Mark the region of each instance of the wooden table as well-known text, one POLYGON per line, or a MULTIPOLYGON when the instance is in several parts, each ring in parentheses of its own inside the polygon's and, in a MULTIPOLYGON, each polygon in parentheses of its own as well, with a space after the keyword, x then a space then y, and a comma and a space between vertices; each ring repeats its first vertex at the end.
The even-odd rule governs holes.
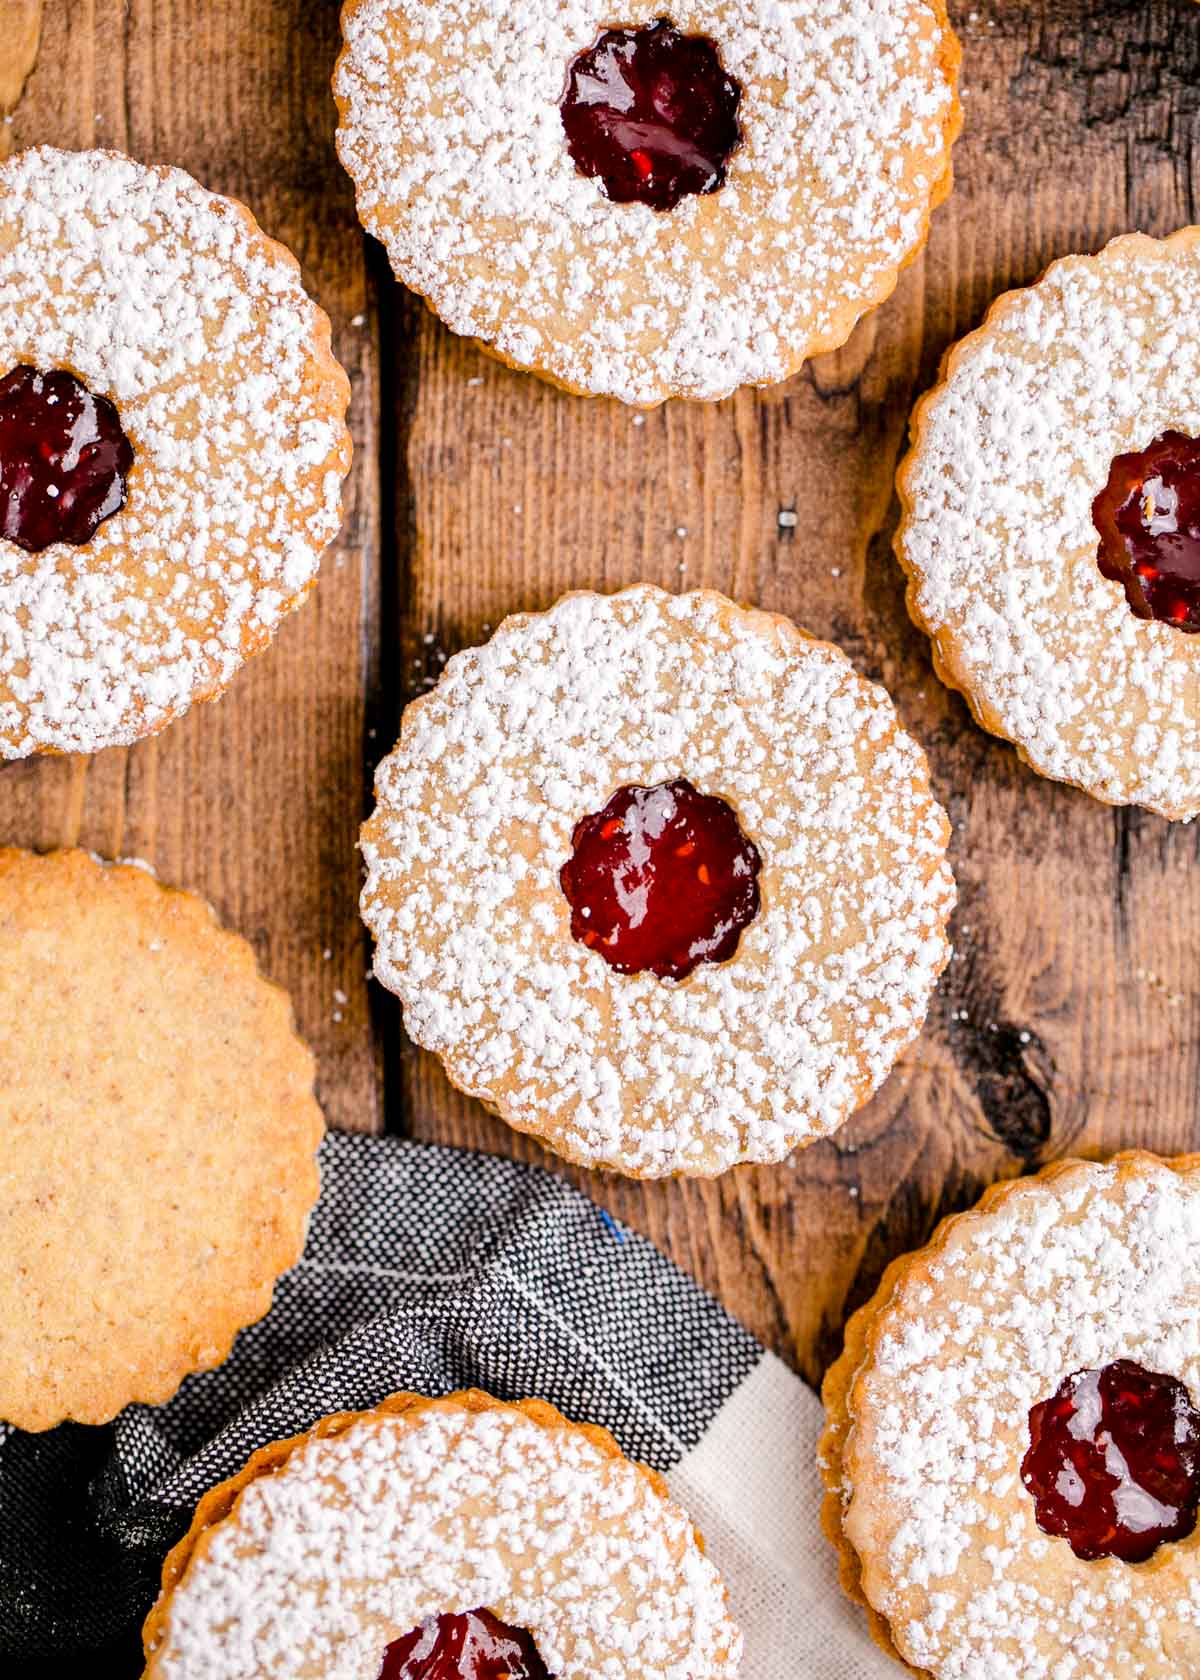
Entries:
POLYGON ((862 672, 885 683, 931 757, 935 786, 952 814, 959 893, 954 956, 922 1037, 875 1098, 840 1135, 775 1168, 738 1170, 718 1182, 639 1185, 572 1174, 591 1194, 659 1243, 812 1379, 837 1349, 844 1314, 869 1292, 890 1255, 920 1243, 941 1214, 971 1202, 985 1184, 1073 1150, 1096 1154, 1136 1143, 1171 1151, 1200 1146, 1199 832, 1037 780, 932 677, 925 639, 909 625, 890 543, 896 515, 892 478, 913 397, 933 379, 943 347, 975 325, 996 292, 1031 281, 1051 259, 1136 227, 1160 235, 1197 218, 1193 169, 1200 160, 1200 7, 1191 0, 982 0, 955 13, 965 47, 966 131, 956 153, 957 190, 936 216, 928 251, 841 352, 816 359, 787 386, 708 407, 672 405, 648 415, 561 395, 453 338, 400 288, 356 221, 350 187, 335 158, 329 77, 339 40, 334 0, 5 0, 0 28, 0 147, 105 145, 181 167, 250 204, 266 229, 296 250, 353 382, 354 465, 344 529, 315 596, 217 706, 203 706, 157 740, 90 759, 26 762, 0 770, 0 842, 148 857, 166 880, 196 889, 255 944, 265 969, 293 992, 302 1029, 320 1056, 320 1095, 332 1126, 390 1130, 550 1161, 448 1086, 436 1061, 406 1042, 395 1001, 366 981, 370 953, 357 914, 356 832, 405 701, 431 683, 452 651, 482 639, 507 611, 548 606, 567 587, 610 589, 642 577, 675 588, 706 584, 789 615, 844 648, 862 672))

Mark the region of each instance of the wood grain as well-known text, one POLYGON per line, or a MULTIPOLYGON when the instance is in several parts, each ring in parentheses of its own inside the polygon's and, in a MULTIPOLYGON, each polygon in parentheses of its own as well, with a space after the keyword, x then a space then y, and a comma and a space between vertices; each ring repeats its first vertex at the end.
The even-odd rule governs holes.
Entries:
POLYGON ((956 12, 966 51, 966 131, 956 153, 956 193, 937 215, 927 253, 842 351, 818 359, 786 386, 706 408, 674 404, 647 416, 558 394, 455 339, 392 282, 379 251, 357 232, 349 190, 333 158, 328 76, 337 43, 335 5, 278 0, 45 0, 41 52, 11 124, 15 143, 109 144, 180 165, 248 202, 269 230, 296 248, 353 377, 356 459, 346 529, 315 597, 217 707, 204 707, 154 743, 91 761, 27 764, 0 772, 0 840, 42 846, 78 840, 106 853, 147 854, 167 877, 205 891, 296 996, 300 1020, 322 1060, 321 1094, 333 1124, 379 1126, 549 1162, 448 1086, 436 1062, 406 1043, 392 999, 367 993, 353 842, 374 762, 393 742, 403 702, 435 680, 450 652, 482 638, 507 612, 546 606, 568 587, 612 588, 641 577, 673 587, 707 584, 777 611, 842 644, 862 672, 885 682, 930 755, 936 784, 954 819, 957 951, 923 1037, 873 1101, 840 1136, 775 1169, 742 1169, 716 1184, 635 1185, 573 1174, 590 1193, 659 1242, 812 1379, 836 1349, 844 1314, 869 1292, 890 1255, 922 1241, 938 1217, 973 1200, 985 1184, 1076 1149, 1095 1154, 1138 1142, 1167 1152, 1200 1146, 1199 831, 1108 808, 1034 778, 935 681, 924 640, 909 624, 890 544, 896 513, 892 482, 913 398, 932 380, 944 346, 976 324, 995 293, 1032 280, 1050 260, 1137 226, 1159 236, 1198 217, 1194 197, 1200 103, 1200 8, 1191 0, 1001 0, 956 12))

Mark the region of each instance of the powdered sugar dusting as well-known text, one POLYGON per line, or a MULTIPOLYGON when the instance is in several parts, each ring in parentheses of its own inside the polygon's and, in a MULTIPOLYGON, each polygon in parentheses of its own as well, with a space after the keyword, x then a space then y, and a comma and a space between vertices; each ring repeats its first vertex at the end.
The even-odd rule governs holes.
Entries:
POLYGON ((1110 1167, 1077 1163, 1063 1174, 1010 1193, 996 1209, 960 1220, 931 1266, 908 1274, 877 1326, 875 1356, 853 1384, 846 1462, 852 1494, 844 1529, 864 1560, 867 1591, 908 1660, 942 1680, 1184 1679, 1200 1670, 1200 1578, 1191 1541, 1163 1547, 1150 1565, 1132 1567, 1115 1559, 1081 1562, 1066 1541, 1042 1535, 1018 1469, 1028 1443, 1028 1409, 1053 1394, 1066 1375, 1126 1358, 1179 1379, 1200 1397, 1200 1171, 1177 1172, 1145 1155, 1110 1167))
POLYGON ((881 690, 860 679, 837 649, 805 639, 783 620, 736 608, 711 592, 680 596, 642 585, 614 596, 570 595, 549 613, 507 621, 487 646, 455 656, 435 690, 407 710, 399 745, 377 772, 378 809, 364 830, 364 916, 376 939, 376 975, 402 998, 409 1032, 443 1056, 453 1079, 574 1159, 647 1175, 719 1172, 740 1160, 772 1160, 838 1126, 881 1080, 919 1028, 948 949, 943 928, 953 897, 945 817, 929 793, 926 763, 881 690), (625 785, 653 785, 681 776, 729 802, 762 857, 762 908, 728 963, 702 965, 682 984, 618 972, 570 935, 569 909, 558 880, 576 822, 625 785))
POLYGON ((701 1552, 689 1520, 633 1465, 606 1454, 575 1429, 542 1426, 512 1409, 366 1417, 338 1436, 313 1438, 290 1454, 281 1470, 250 1482, 230 1519, 210 1533, 175 1590, 154 1671, 161 1680, 245 1680, 249 1674, 320 1674, 324 1680, 375 1680, 387 1644, 435 1614, 488 1607, 508 1625, 529 1629, 551 1673, 564 1680, 733 1680, 742 1648, 716 1570, 701 1552))
POLYGON ((918 412, 918 443, 901 477, 911 509, 898 537, 900 556, 914 577, 913 608, 935 637, 949 677, 966 691, 990 727, 1015 742, 1040 773, 1076 783, 1102 800, 1143 804, 1168 816, 1190 818, 1200 810, 1200 639, 1132 614, 1121 586, 1099 574, 1091 503, 1105 485, 1114 455, 1144 448, 1164 429, 1200 436, 1200 340, 1191 326, 1200 282, 1200 245, 1188 231, 1162 243, 1134 235, 1117 240, 1098 257, 1062 260, 1037 286, 1004 298, 985 327, 955 353, 947 381, 918 412))
POLYGON ((857 316, 891 290, 896 273, 923 240, 927 212, 946 181, 946 142, 956 123, 953 78, 958 49, 932 0, 852 0, 833 9, 821 0, 673 0, 668 13, 680 31, 714 38, 726 69, 740 81, 742 142, 731 159, 727 184, 715 195, 690 198, 669 214, 607 201, 598 182, 578 175, 565 145, 559 108, 569 64, 609 26, 636 27, 664 15, 662 0, 629 0, 618 12, 598 0, 357 0, 343 18, 347 48, 334 81, 342 116, 338 149, 358 188, 359 215, 386 246, 398 277, 423 294, 453 330, 481 338, 518 364, 535 366, 570 387, 648 404, 674 393, 706 398, 787 376, 813 348, 843 342, 857 316))
POLYGON ((113 399, 135 450, 127 503, 80 549, 58 543, 36 556, 0 539, 0 757, 19 757, 41 749, 90 752, 158 730, 198 698, 218 692, 313 583, 321 551, 339 528, 341 483, 349 464, 345 378, 327 354, 327 321, 305 295, 294 259, 258 231, 241 207, 207 192, 179 170, 151 168, 107 152, 68 153, 43 147, 20 154, 0 168, 0 369, 69 367, 95 393, 113 399))

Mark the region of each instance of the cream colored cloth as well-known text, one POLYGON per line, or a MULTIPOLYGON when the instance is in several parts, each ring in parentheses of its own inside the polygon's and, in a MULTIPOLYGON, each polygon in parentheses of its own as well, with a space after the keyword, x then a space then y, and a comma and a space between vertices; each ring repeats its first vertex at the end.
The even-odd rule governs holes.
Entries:
POLYGON ((835 1555, 821 1531, 819 1517, 822 1489, 814 1461, 823 1412, 813 1392, 777 1358, 767 1353, 725 1403, 696 1447, 667 1476, 673 1492, 692 1516, 727 1583, 734 1609, 745 1636, 745 1653, 740 1680, 897 1680, 903 1671, 871 1641, 864 1614, 844 1597, 838 1582, 835 1555))

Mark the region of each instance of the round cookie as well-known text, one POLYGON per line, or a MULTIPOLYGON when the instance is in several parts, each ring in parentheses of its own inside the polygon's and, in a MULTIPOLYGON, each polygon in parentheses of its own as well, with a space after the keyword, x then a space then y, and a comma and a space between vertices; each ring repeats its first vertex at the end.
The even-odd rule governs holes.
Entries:
POLYGON ((607 1430, 572 1424, 544 1401, 504 1404, 474 1390, 435 1400, 399 1393, 371 1411, 324 1418, 306 1435, 266 1447, 201 1502, 190 1532, 165 1561, 162 1592, 145 1625, 146 1680, 265 1680, 266 1675, 301 1674, 344 1680, 383 1673, 396 1680, 414 1672, 397 1659, 418 1628, 427 1644, 454 1635, 453 1622, 482 1612, 535 1643, 526 1673, 583 1680, 734 1680, 742 1641, 729 1613, 725 1589, 692 1525, 656 1474, 625 1459, 607 1430))
POLYGON ((0 164, 0 760, 44 751, 93 752, 157 732, 198 700, 215 697, 314 585, 321 552, 340 527, 340 485, 349 467, 348 380, 331 355, 329 321, 304 292, 296 259, 262 233, 244 206, 206 191, 178 169, 147 166, 108 151, 66 152, 39 146, 0 164), (91 442, 60 420, 73 399, 91 442))
POLYGON ((807 357, 844 343, 860 315, 892 293, 900 270, 924 244, 931 210, 950 190, 949 151, 962 123, 956 88, 960 51, 941 0, 844 0, 834 7, 783 6, 764 0, 630 0, 615 14, 594 0, 347 0, 343 13, 344 48, 334 79, 340 157, 356 184, 360 218, 387 249, 394 270, 453 330, 476 338, 508 364, 537 372, 569 390, 651 406, 672 395, 716 400, 741 386, 789 378, 807 357), (716 116, 736 126, 737 142, 710 159, 709 181, 666 210, 611 196, 631 189, 610 174, 581 172, 561 107, 575 80, 581 105, 594 111, 600 84, 614 105, 602 139, 623 134, 620 175, 642 173, 653 190, 656 138, 664 156, 693 156, 716 116), (635 55, 666 26, 686 43, 677 64, 638 66, 635 55), (698 126, 662 139, 663 112, 696 102, 698 126), (718 102, 729 79, 736 96, 723 111, 718 102))
POLYGON ((1200 1155, 1168 1161, 1134 1151, 1103 1165, 1071 1160, 987 1192, 976 1209, 943 1222, 926 1248, 893 1262, 873 1299, 849 1321, 844 1353, 825 1379, 827 1426, 821 1445, 826 1531, 838 1550, 845 1590, 868 1608, 877 1642, 914 1672, 934 1680, 1056 1680, 1063 1675, 1183 1680, 1200 1664, 1200 1541, 1193 1530, 1200 1469, 1200 1155), (1137 1444, 1111 1406, 1089 1417, 1085 1396, 1114 1375, 1129 1386, 1131 1370, 1175 1391, 1165 1444, 1169 1454, 1190 1437, 1192 1503, 1172 1539, 1160 1539, 1153 1526, 1164 1515, 1136 1484, 1137 1444), (1046 1402, 1067 1420, 1065 1440, 1086 1481, 1068 1457, 1052 1463, 1051 1493, 1068 1494, 1080 1532, 1047 1527, 1044 1451, 1046 1402), (1109 1504, 1096 1535, 1116 1549, 1125 1524, 1142 1531, 1142 1562, 1083 1544, 1098 1487, 1109 1504))
POLYGON ((44 1430, 65 1419, 101 1424, 131 1402, 164 1402, 186 1374, 220 1363, 238 1331, 267 1312, 276 1278, 299 1258, 318 1187, 315 1153, 324 1127, 313 1093, 313 1059, 295 1034, 289 998, 259 975, 248 943, 221 928, 201 899, 162 887, 146 867, 106 865, 79 851, 41 855, 0 849, 0 1280, 0 1419, 27 1430, 44 1430))
MULTIPOLYGON (((1200 278, 1200 230, 1186 229, 1163 241, 1128 234, 1097 254, 1056 261, 1035 286, 1000 297, 982 327, 948 352, 938 385, 919 403, 912 421, 912 448, 898 475, 902 514, 895 547, 909 580, 909 611, 933 639, 934 664, 942 680, 964 694, 979 725, 1009 740, 1034 770, 1115 804, 1140 804, 1171 818, 1188 819, 1200 812, 1200 638, 1173 622, 1137 616, 1123 583, 1100 569, 1100 498, 1118 458, 1142 452, 1165 433, 1200 438, 1200 336, 1191 325, 1200 278)), ((1168 541, 1192 546, 1183 564, 1196 571, 1200 540, 1173 535, 1173 524, 1151 505, 1148 524, 1168 541)))
POLYGON ((571 594, 546 613, 508 618, 486 646, 455 655, 435 689, 406 708, 398 745, 376 772, 377 809, 363 829, 363 915, 375 938, 375 975, 401 998, 409 1033, 440 1056, 452 1081, 571 1160, 636 1176, 718 1173, 740 1161, 772 1161, 838 1127, 873 1091, 918 1032, 948 951, 945 928, 955 891, 946 858, 948 822, 930 792, 926 762, 881 689, 859 678, 844 655, 777 616, 739 607, 710 591, 676 596, 644 584, 613 595, 571 594), (664 855, 640 864, 634 854, 665 813, 664 855), (667 941, 664 961, 630 943, 652 931, 667 941), (694 921, 711 915, 710 941, 694 921))

